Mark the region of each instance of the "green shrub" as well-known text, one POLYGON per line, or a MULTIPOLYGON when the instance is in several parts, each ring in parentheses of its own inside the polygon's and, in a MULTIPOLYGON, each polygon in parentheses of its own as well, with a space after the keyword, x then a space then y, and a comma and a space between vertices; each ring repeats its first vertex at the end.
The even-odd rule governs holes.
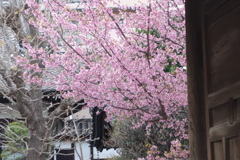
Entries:
POLYGON ((5 130, 5 136, 7 143, 5 147, 6 147, 3 151, 1 155, 1 156, 3 159, 4 160, 8 160, 12 159, 16 160, 19 159, 23 160, 27 153, 26 148, 27 150, 28 132, 28 128, 22 123, 24 122, 11 122, 13 123, 9 123, 5 130))

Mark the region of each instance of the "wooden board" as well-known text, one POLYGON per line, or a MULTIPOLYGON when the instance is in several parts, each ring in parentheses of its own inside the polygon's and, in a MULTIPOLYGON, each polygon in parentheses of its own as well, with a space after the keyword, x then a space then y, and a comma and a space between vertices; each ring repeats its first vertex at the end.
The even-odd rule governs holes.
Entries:
POLYGON ((205 0, 199 1, 186 1, 187 35, 188 70, 189 86, 189 97, 190 139, 191 159, 228 160, 240 160, 240 142, 239 138, 240 132, 240 0, 205 0), (202 134, 202 145, 199 140, 202 134), (201 155, 207 152, 207 157, 201 155), (201 133, 194 134, 199 131, 201 133))

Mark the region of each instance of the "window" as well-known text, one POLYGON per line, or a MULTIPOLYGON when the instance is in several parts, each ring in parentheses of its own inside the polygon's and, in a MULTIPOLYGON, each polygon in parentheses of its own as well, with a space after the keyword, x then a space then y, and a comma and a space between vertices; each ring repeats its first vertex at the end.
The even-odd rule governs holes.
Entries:
POLYGON ((76 122, 77 130, 80 136, 81 135, 89 135, 91 128, 91 119, 81 119, 77 121, 76 122))
POLYGON ((51 158, 51 160, 74 160, 74 149, 55 149, 54 152, 54 157, 51 158))
POLYGON ((56 149, 56 160, 74 160, 74 149, 56 149))

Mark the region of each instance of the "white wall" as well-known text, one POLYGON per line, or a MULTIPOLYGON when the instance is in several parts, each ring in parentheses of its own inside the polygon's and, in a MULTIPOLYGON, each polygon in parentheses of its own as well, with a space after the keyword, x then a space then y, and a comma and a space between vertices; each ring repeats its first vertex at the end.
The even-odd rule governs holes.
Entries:
MULTIPOLYGON (((75 160, 90 160, 91 155, 90 154, 90 144, 87 142, 77 142, 74 144, 75 150, 74 154, 75 156, 75 160), (82 157, 84 158, 81 158, 82 157)), ((93 153, 94 154, 93 157, 95 159, 102 159, 111 158, 119 155, 116 150, 112 149, 107 149, 109 150, 104 149, 102 152, 98 152, 96 148, 94 146, 93 153)), ((71 147, 71 141, 66 141, 62 142, 56 142, 55 144, 55 148, 58 149, 70 149, 71 147)), ((57 156, 54 156, 54 160, 57 160, 56 157, 57 156)))
POLYGON ((71 143, 73 142, 69 141, 63 141, 61 142, 55 142, 55 149, 71 149, 71 143))
POLYGON ((94 146, 94 157, 93 155, 94 159, 99 159, 97 158, 101 159, 114 158, 112 157, 120 156, 116 151, 116 150, 112 148, 113 149, 107 149, 109 150, 104 149, 102 152, 98 152, 96 148, 94 146))
POLYGON ((90 160, 90 155, 91 157, 90 152, 90 144, 86 142, 78 142, 76 143, 75 144, 75 160, 90 160), (79 158, 82 157, 83 157, 83 159, 79 158))

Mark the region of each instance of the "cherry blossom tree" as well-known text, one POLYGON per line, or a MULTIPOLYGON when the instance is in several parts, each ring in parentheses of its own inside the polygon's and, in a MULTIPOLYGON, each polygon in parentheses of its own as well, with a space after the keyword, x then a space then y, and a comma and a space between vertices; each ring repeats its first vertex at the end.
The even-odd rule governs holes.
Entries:
POLYGON ((108 119, 135 116, 140 120, 133 127, 138 127, 146 123, 148 127, 157 122, 163 128, 170 128, 176 131, 174 136, 181 137, 178 139, 187 139, 186 126, 187 118, 180 118, 183 112, 186 112, 187 99, 186 76, 185 33, 184 1, 180 0, 149 0, 147 4, 141 2, 132 6, 123 5, 119 2, 108 0, 89 0, 70 5, 66 1, 60 0, 44 0, 41 4, 31 0, 27 0, 28 8, 24 13, 32 17, 28 22, 35 27, 40 33, 35 37, 31 37, 32 41, 37 41, 36 45, 30 45, 27 39, 24 43, 30 57, 41 59, 44 68, 39 67, 39 65, 31 64, 28 58, 22 57, 17 57, 18 64, 26 69, 23 74, 25 79, 30 83, 36 83, 47 86, 56 86, 57 90, 61 92, 64 98, 84 99, 88 107, 103 107, 108 113, 108 119), (33 70, 52 78, 46 79, 34 76, 31 74, 33 70), (58 74, 52 74, 52 70, 57 71, 58 74))
MULTIPOLYGON (((23 76, 25 69, 20 66, 18 66, 15 58, 20 57, 23 59, 28 59, 29 65, 36 66, 42 69, 44 68, 42 61, 39 57, 28 56, 27 49, 22 45, 22 41, 28 41, 30 46, 32 46, 40 48, 44 46, 38 43, 38 31, 33 26, 29 25, 27 21, 31 16, 25 16, 24 11, 27 7, 25 2, 21 0, 8 0, 4 1, 0 1, 0 158, 18 159, 15 157, 31 160, 41 160, 53 157, 51 145, 55 142, 67 135, 73 136, 73 140, 78 141, 82 138, 82 134, 77 134, 77 130, 76 125, 57 126, 59 121, 64 121, 68 113, 72 113, 76 107, 76 103, 71 99, 63 99, 56 91, 50 92, 54 87, 50 88, 33 82, 26 81, 23 76)), ((31 70, 30 73, 32 78, 38 79, 45 78, 42 73, 37 70, 31 70)), ((75 121, 71 121, 75 124, 75 121)))

